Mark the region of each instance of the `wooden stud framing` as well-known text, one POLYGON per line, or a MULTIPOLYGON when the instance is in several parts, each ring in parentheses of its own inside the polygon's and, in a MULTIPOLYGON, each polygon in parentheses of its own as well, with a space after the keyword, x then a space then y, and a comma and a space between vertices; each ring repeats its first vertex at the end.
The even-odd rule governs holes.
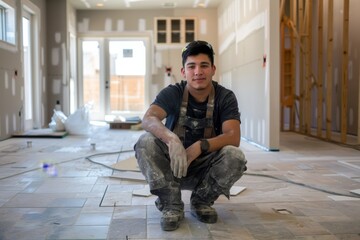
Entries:
POLYGON ((347 134, 347 116, 348 110, 347 112, 348 101, 347 97, 348 89, 348 63, 349 33, 349 0, 344 0, 343 13, 343 45, 342 68, 342 82, 341 86, 342 90, 341 101, 341 142, 344 143, 346 142, 347 134))
MULTIPOLYGON (((323 130, 326 129, 325 139, 332 140, 332 126, 333 122, 332 103, 335 94, 333 90, 334 58, 333 60, 334 48, 333 44, 334 36, 334 0, 320 0, 316 1, 308 0, 291 0, 293 1, 281 0, 281 17, 284 27, 289 29, 289 34, 282 32, 282 40, 290 36, 292 54, 291 58, 291 62, 293 77, 291 84, 293 93, 286 92, 292 96, 293 100, 292 106, 288 103, 280 107, 290 107, 290 130, 312 135, 312 117, 313 112, 312 105, 316 101, 317 109, 316 128, 316 137, 323 138, 323 130), (312 10, 314 6, 318 6, 317 13, 318 20, 317 31, 317 52, 312 53, 312 29, 312 10), (315 75, 312 71, 312 63, 314 54, 317 54, 317 70, 315 75), (324 15, 327 10, 327 15, 327 36, 324 35, 324 15), (284 11, 286 3, 290 6, 290 17, 287 17, 284 11), (326 46, 326 61, 324 58, 324 43, 326 46), (327 9, 324 9, 324 3, 327 3, 327 9), (315 91, 317 99, 314 98, 315 91), (296 124, 300 124, 298 129, 296 124), (325 117, 325 126, 323 122, 325 117), (326 85, 326 93, 324 88, 326 85), (297 109, 299 110, 296 116, 297 109)), ((348 120, 348 78, 349 48, 349 24, 350 0, 343 0, 342 47, 342 70, 340 86, 341 92, 341 102, 340 107, 341 111, 340 140, 343 144, 347 142, 348 120)), ((358 129, 358 144, 360 144, 360 106, 359 104, 358 129)))
POLYGON ((327 91, 326 102, 326 137, 329 141, 331 138, 331 130, 332 132, 331 124, 332 126, 331 118, 332 108, 331 110, 332 104, 332 80, 333 58, 333 6, 333 0, 328 0, 328 22, 327 29, 328 27, 327 42, 327 77, 326 81, 327 83, 326 87, 327 91))
MULTIPOLYGON (((300 54, 299 57, 299 82, 300 80, 299 87, 299 113, 299 122, 300 132, 304 132, 303 124, 303 115, 302 115, 304 108, 304 96, 303 75, 303 54, 300 54)), ((299 1, 298 2, 299 24, 299 31, 300 41, 300 45, 303 45, 303 37, 302 39, 303 33, 303 1, 301 0, 299 1)))
POLYGON ((312 60, 311 56, 312 48, 312 24, 311 26, 312 18, 312 1, 310 0, 306 0, 305 11, 304 25, 306 30, 305 43, 306 41, 305 63, 305 98, 305 124, 306 126, 305 131, 307 134, 311 134, 311 99, 312 93, 311 95, 312 85, 312 76, 311 72, 312 60))
POLYGON ((320 139, 322 137, 322 133, 323 103, 323 51, 323 0, 318 0, 318 58, 317 63, 318 61, 317 67, 318 65, 317 86, 317 135, 320 139))
POLYGON ((293 85, 292 92, 294 99, 293 104, 290 110, 290 130, 293 131, 295 130, 295 125, 296 113, 295 108, 296 110, 296 103, 295 99, 296 91, 295 71, 296 55, 296 47, 295 49, 296 43, 296 35, 297 15, 297 0, 292 0, 294 1, 290 1, 290 19, 292 23, 290 30, 292 38, 291 40, 292 50, 292 66, 291 70, 292 74, 292 87, 293 85), (296 30, 294 32, 293 28, 294 29, 296 30))

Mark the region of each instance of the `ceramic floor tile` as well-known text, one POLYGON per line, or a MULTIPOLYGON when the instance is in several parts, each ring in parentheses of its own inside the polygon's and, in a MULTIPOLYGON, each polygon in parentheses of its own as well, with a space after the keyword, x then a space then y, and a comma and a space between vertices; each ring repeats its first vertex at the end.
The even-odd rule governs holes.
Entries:
POLYGON ((46 206, 51 207, 83 207, 86 201, 86 199, 84 198, 57 198, 53 200, 46 206))
POLYGON ((20 207, 24 208, 29 207, 45 207, 49 205, 49 203, 50 203, 59 197, 63 197, 65 195, 63 194, 47 194, 43 193, 38 194, 24 193, 19 193, 14 197, 4 204, 3 207, 20 207))
POLYGON ((323 227, 329 232, 333 234, 344 234, 348 233, 353 234, 358 234, 359 237, 360 231, 360 226, 359 222, 347 221, 339 221, 337 222, 322 222, 320 223, 322 227, 323 227))
POLYGON ((95 225, 102 226, 110 225, 113 213, 112 212, 110 213, 81 213, 78 218, 75 224, 76 225, 90 225, 97 226, 95 225))
POLYGON ((52 227, 48 226, 40 226, 26 225, 22 225, 24 226, 20 226, 9 228, 3 231, 0 231, 0 239, 9 240, 13 239, 22 240, 44 240, 48 239, 47 237, 52 231, 52 227))
POLYGON ((146 239, 147 233, 146 219, 114 219, 111 224, 109 231, 108 238, 109 240, 116 239, 146 239))
POLYGON ((146 214, 146 206, 123 206, 119 207, 116 207, 113 214, 113 219, 146 219, 147 215, 146 214))
POLYGON ((312 235, 326 235, 329 233, 326 228, 325 228, 320 224, 311 220, 309 217, 298 217, 294 220, 286 223, 286 228, 292 232, 295 236, 312 235))
POLYGON ((132 196, 132 192, 106 192, 103 199, 101 203, 101 207, 111 207, 131 205, 132 196))
POLYGON ((16 222, 15 226, 19 227, 32 225, 33 226, 69 226, 73 225, 81 212, 81 208, 44 208, 46 209, 38 208, 34 208, 30 209, 16 222))
POLYGON ((56 228, 55 228, 51 234, 50 233, 47 239, 56 239, 60 240, 77 239, 88 239, 86 240, 97 239, 95 240, 103 239, 103 240, 107 239, 109 228, 108 226, 60 226, 56 228))

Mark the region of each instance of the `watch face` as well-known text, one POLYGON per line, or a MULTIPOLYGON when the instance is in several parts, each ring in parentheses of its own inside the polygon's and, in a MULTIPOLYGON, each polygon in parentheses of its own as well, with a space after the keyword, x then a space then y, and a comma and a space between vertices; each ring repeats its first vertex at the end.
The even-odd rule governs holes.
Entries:
POLYGON ((201 146, 201 151, 202 153, 206 153, 209 149, 209 143, 206 139, 202 139, 204 140, 201 140, 201 143, 200 148, 201 146))

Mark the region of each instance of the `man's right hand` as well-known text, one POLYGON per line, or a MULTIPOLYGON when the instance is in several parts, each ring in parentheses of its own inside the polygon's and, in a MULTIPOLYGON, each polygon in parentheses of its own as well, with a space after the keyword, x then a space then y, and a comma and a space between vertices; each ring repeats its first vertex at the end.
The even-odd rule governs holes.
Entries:
POLYGON ((182 144, 180 140, 180 139, 174 137, 174 138, 170 140, 168 144, 170 159, 170 165, 173 173, 175 177, 179 178, 184 177, 187 175, 187 169, 188 165, 187 160, 187 155, 185 149, 182 144))

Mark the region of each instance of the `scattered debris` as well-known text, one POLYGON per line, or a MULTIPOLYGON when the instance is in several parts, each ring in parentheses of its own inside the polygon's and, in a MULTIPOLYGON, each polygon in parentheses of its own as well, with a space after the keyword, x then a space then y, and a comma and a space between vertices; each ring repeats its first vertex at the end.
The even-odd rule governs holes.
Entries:
POLYGON ((277 209, 273 208, 274 211, 281 214, 286 215, 292 214, 293 213, 289 210, 285 209, 277 209))

